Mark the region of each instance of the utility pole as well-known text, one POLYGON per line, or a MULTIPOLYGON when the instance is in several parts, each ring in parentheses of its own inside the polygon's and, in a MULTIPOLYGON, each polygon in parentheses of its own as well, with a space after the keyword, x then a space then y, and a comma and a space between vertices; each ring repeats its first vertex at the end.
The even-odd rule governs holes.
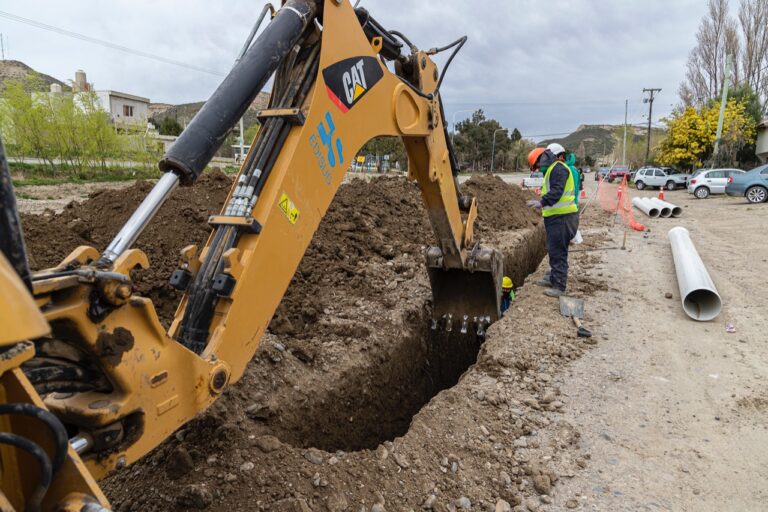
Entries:
POLYGON ((628 104, 628 98, 625 101, 625 114, 624 131, 623 146, 623 150, 622 165, 626 165, 626 155, 627 133, 627 126, 628 104))
POLYGON ((724 114, 727 100, 732 69, 732 60, 730 54, 726 58, 726 67, 721 102, 717 129, 715 143, 713 152, 712 163, 713 167, 715 164, 715 158, 718 154, 720 141, 721 138, 724 120, 724 114))
POLYGON ((0 33, 0 52, 2 55, 2 60, 5 60, 4 41, 3 40, 4 37, 2 33, 0 33))
POLYGON ((649 103, 648 129, 647 134, 647 147, 645 161, 646 165, 649 161, 650 152, 651 136, 652 110, 652 107, 654 99, 654 94, 661 92, 662 88, 644 88, 643 91, 644 93, 648 92, 650 94, 649 98, 644 98, 644 103, 649 103))

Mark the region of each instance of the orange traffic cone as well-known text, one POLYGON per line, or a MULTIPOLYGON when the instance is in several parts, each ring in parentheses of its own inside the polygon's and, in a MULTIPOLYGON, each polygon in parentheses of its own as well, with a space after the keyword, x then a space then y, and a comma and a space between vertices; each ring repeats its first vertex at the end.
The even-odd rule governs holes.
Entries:
POLYGON ((663 201, 665 198, 664 199, 663 187, 660 187, 659 193, 658 195, 658 199, 663 201))

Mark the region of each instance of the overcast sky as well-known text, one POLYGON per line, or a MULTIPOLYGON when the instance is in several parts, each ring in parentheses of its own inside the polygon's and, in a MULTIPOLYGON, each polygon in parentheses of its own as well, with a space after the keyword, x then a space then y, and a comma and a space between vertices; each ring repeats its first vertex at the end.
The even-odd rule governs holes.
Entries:
MULTIPOLYGON (((389 30, 400 30, 422 49, 442 45, 466 34, 470 39, 452 65, 442 88, 448 122, 470 115, 460 111, 480 108, 509 128, 518 127, 524 135, 537 137, 573 132, 580 124, 623 123, 625 98, 629 100, 629 123, 647 123, 647 105, 642 104, 644 86, 664 89, 654 104, 654 123, 678 102, 677 89, 683 77, 687 54, 695 43, 695 33, 707 3, 703 0, 549 0, 416 0, 408 1, 363 0, 362 4, 389 30)), ((202 0, 79 0, 72 2, 45 0, 6 0, 0 4, 0 28, 6 44, 6 58, 20 60, 38 70, 63 80, 73 79, 75 70, 82 67, 97 89, 113 89, 150 98, 152 102, 182 103, 206 99, 222 79, 218 76, 159 62, 68 37, 1 17, 4 12, 224 74, 229 69, 263 3, 241 0, 218 1, 202 0)))

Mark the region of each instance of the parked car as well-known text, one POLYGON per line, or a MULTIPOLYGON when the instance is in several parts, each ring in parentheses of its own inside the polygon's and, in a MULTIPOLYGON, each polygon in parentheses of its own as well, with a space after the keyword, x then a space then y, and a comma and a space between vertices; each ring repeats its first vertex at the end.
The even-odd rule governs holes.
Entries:
POLYGON ((613 183, 616 179, 620 180, 624 178, 624 176, 630 176, 631 172, 628 166, 622 166, 615 166, 611 167, 606 177, 609 183, 613 183))
POLYGON ((605 179, 611 168, 607 167, 599 167, 596 173, 595 174, 595 181, 599 181, 601 179, 605 179))
POLYGON ((678 187, 685 188, 688 184, 688 176, 683 174, 672 174, 660 168, 646 167, 638 170, 634 176, 634 181, 637 189, 642 190, 647 187, 663 187, 670 191, 674 190, 678 187))
POLYGON ((591 167, 587 166, 586 166, 582 168, 583 173, 586 174, 591 173, 592 171, 591 167))
POLYGON ((751 203, 755 204, 757 203, 768 202, 768 165, 764 165, 743 173, 735 174, 729 177, 726 187, 726 193, 731 196, 736 196, 745 197, 751 203))
POLYGON ((687 191, 699 199, 705 199, 711 194, 724 194, 730 177, 744 173, 744 171, 736 169, 700 169, 693 174, 688 183, 687 191))

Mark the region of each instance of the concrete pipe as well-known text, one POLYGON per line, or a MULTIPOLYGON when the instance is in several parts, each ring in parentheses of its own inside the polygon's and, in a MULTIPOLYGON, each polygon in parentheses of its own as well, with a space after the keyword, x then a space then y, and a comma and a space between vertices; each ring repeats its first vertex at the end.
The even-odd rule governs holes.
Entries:
POLYGON ((643 198, 647 203, 659 209, 660 213, 660 217, 664 218, 668 218, 672 216, 672 209, 668 206, 661 205, 657 203, 658 199, 654 198, 643 198))
POLYGON ((712 320, 718 316, 722 308, 721 298, 696 249, 690 238, 688 230, 679 226, 670 230, 668 234, 671 246, 683 308, 686 314, 691 318, 698 321, 707 321, 712 320))
POLYGON ((657 198, 650 198, 651 203, 655 204, 659 209, 665 208, 669 208, 671 211, 671 216, 675 218, 680 217, 684 210, 680 207, 671 203, 661 200, 657 198))
POLYGON ((660 214, 659 208, 655 206, 648 203, 641 198, 633 198, 632 203, 635 207, 644 213, 648 216, 652 218, 658 218, 660 214))

